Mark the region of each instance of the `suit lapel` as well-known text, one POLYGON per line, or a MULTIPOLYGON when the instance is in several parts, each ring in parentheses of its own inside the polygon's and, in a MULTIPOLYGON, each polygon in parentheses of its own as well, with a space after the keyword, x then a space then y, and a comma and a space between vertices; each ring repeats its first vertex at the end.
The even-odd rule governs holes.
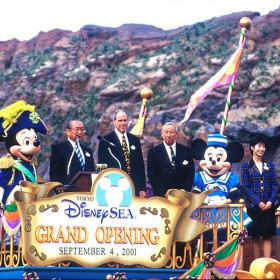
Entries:
POLYGON ((80 143, 81 150, 82 148, 82 154, 83 152, 85 167, 86 165, 88 156, 85 155, 88 154, 85 146, 81 144, 80 143))
POLYGON ((125 163, 125 160, 124 155, 120 141, 115 131, 113 131, 111 137, 112 137, 111 141, 114 143, 115 143, 116 147, 113 147, 112 150, 113 154, 120 160, 121 164, 122 167, 125 163))
POLYGON ((176 143, 176 156, 175 165, 177 168, 180 162, 180 159, 182 154, 180 150, 181 150, 179 145, 176 143))
POLYGON ((116 144, 116 146, 118 149, 118 150, 122 151, 122 149, 120 141, 115 131, 114 133, 113 131, 112 136, 112 142, 116 144))
POLYGON ((70 160, 72 161, 73 161, 73 158, 74 156, 75 158, 76 154, 77 153, 75 153, 72 145, 68 139, 67 141, 67 152, 66 152, 69 156, 69 162, 70 160), (72 154, 74 151, 73 157, 72 154), (71 159, 71 157, 72 159, 72 160, 71 159))
POLYGON ((72 167, 70 168, 70 166, 74 166, 73 167, 76 165, 76 161, 78 161, 78 158, 74 150, 72 145, 68 139, 67 142, 66 149, 67 149, 66 153, 68 156, 67 172, 67 176, 68 174, 69 176, 72 171, 70 173, 70 169, 73 169, 72 167))
POLYGON ((127 134, 128 142, 130 143, 127 143, 127 144, 129 148, 130 153, 130 155, 132 151, 131 150, 131 146, 134 145, 135 147, 134 143, 135 145, 133 137, 131 137, 131 136, 128 132, 127 134))
POLYGON ((67 140, 67 148, 70 153, 73 151, 73 147, 70 142, 71 141, 67 140))
POLYGON ((163 143, 161 145, 161 149, 162 159, 167 163, 165 164, 169 164, 172 169, 172 167, 171 162, 169 156, 165 147, 163 143))

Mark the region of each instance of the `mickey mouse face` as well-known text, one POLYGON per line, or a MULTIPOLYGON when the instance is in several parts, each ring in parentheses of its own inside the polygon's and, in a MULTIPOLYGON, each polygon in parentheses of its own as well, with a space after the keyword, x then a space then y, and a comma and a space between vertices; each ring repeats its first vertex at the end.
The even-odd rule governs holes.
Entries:
POLYGON ((207 148, 204 154, 204 160, 201 160, 199 164, 202 170, 204 171, 211 176, 219 176, 223 174, 230 169, 231 165, 227 160, 227 152, 224 148, 220 147, 214 147, 212 146, 207 148))
POLYGON ((9 150, 11 154, 27 162, 31 162, 33 159, 34 155, 38 153, 41 149, 40 142, 37 138, 37 133, 33 130, 35 129, 23 129, 16 133, 15 138, 15 143, 11 146, 9 150))
POLYGON ((204 158, 205 160, 210 162, 215 165, 216 163, 220 163, 225 161, 227 157, 227 153, 225 149, 220 147, 214 148, 216 147, 210 147, 205 150, 204 158))

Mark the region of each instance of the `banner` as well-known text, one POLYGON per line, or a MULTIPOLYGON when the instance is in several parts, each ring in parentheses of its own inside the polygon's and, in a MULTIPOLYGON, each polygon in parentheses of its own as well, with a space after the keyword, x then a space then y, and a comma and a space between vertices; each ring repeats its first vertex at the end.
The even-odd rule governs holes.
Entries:
MULTIPOLYGON (((28 190, 27 184, 24 180, 25 190, 15 194, 17 205, 20 213, 23 243, 23 256, 30 265, 41 266, 49 265, 63 261, 72 261, 87 267, 99 266, 108 262, 115 262, 126 265, 142 265, 147 267, 156 268, 164 266, 169 261, 171 244, 175 241, 189 241, 208 229, 200 223, 190 218, 191 213, 202 204, 208 193, 196 194, 190 193, 180 190, 169 190, 169 200, 161 197, 142 198, 136 197, 133 183, 130 177, 120 169, 112 168, 102 171, 96 178, 90 192, 77 192, 63 193, 49 198, 47 197, 31 201, 30 196, 35 194, 28 190)), ((32 189, 36 184, 30 183, 32 189)))

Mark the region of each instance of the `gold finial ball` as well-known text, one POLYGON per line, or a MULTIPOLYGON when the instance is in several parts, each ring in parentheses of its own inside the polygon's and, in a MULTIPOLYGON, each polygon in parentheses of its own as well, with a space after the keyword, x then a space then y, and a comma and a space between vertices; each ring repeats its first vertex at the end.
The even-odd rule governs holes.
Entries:
POLYGON ((242 19, 241 17, 240 24, 241 28, 243 28, 243 27, 247 29, 248 30, 249 30, 252 24, 251 19, 247 17, 243 17, 242 19))
POLYGON ((140 94, 142 98, 143 99, 147 99, 147 100, 151 98, 153 94, 153 92, 150 88, 146 87, 142 89, 140 93, 140 94))

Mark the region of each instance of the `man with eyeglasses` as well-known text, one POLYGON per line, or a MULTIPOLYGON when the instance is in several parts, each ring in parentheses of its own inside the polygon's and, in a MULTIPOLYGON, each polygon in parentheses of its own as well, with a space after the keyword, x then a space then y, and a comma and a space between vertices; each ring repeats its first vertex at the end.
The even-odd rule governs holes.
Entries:
POLYGON ((68 137, 67 141, 62 142, 54 144, 52 147, 50 162, 50 181, 54 181, 62 183, 64 185, 68 185, 75 176, 79 171, 95 171, 94 159, 91 149, 80 142, 84 139, 85 133, 86 131, 82 122, 78 120, 72 120, 67 122, 66 127, 66 133, 68 137))

